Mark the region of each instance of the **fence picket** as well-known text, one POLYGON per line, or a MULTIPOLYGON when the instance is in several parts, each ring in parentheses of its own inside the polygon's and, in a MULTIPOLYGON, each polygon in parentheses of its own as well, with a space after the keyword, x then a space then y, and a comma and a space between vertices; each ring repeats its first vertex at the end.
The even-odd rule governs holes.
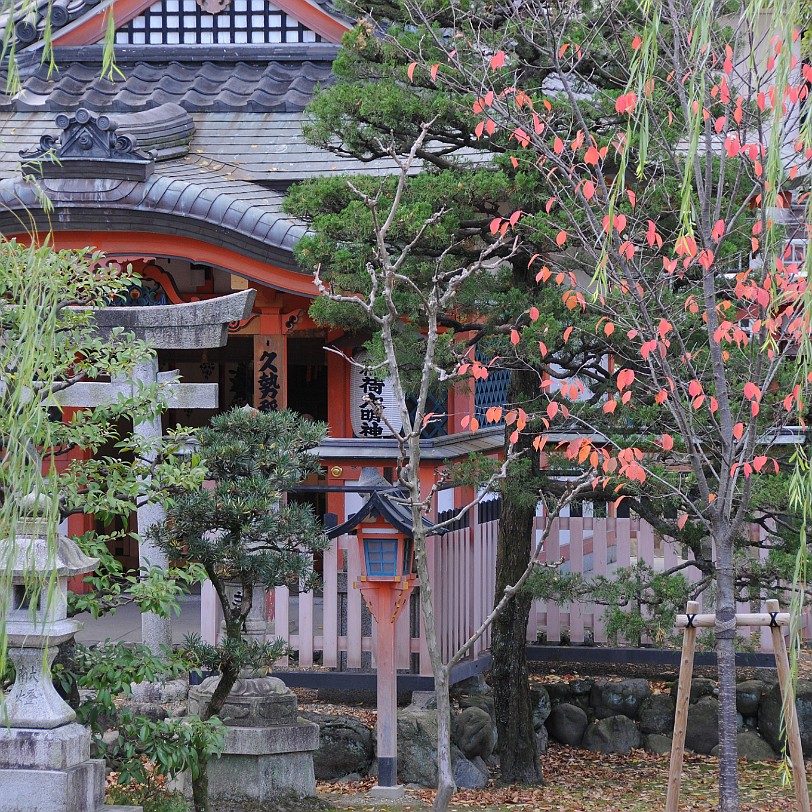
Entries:
MULTIPOLYGON (((287 587, 278 587, 273 591, 274 621, 273 637, 282 639, 299 652, 299 664, 306 668, 313 664, 315 651, 321 649, 326 668, 361 668, 363 651, 372 651, 374 637, 362 635, 362 597, 354 583, 360 575, 360 559, 354 536, 345 536, 334 540, 324 555, 321 612, 312 592, 291 596, 287 587), (346 567, 346 625, 341 629, 340 593, 346 567)), ((427 558, 432 580, 436 622, 441 650, 446 659, 473 633, 491 609, 494 596, 498 520, 479 523, 474 510, 469 527, 428 539, 427 558)), ((563 517, 556 520, 538 560, 551 563, 564 559, 571 572, 582 572, 588 577, 610 576, 618 567, 628 567, 634 559, 660 570, 668 570, 682 562, 681 549, 669 539, 658 539, 652 527, 639 519, 621 518, 563 517)), ((545 633, 549 642, 559 642, 563 625, 568 627, 572 644, 582 644, 590 627, 596 643, 607 642, 602 616, 605 608, 589 603, 576 603, 560 608, 552 602, 533 601, 527 629, 527 640, 534 643, 540 631, 545 633)), ((407 670, 412 666, 411 653, 419 653, 419 672, 424 675, 432 674, 420 618, 413 636, 411 612, 404 608, 396 626, 396 660, 398 669, 407 670)), ((210 643, 217 637, 219 603, 211 587, 205 584, 201 598, 201 632, 210 643)), ((490 629, 475 643, 469 656, 477 657, 490 646, 490 629)), ((768 633, 760 636, 761 650, 769 651, 773 643, 768 633)), ((694 566, 682 571, 691 582, 701 577, 694 566)), ((540 532, 544 518, 536 517, 535 533, 540 532)), ((808 618, 803 629, 805 638, 810 634, 808 618)), ((746 602, 736 607, 742 611, 752 609, 746 602)), ((758 554, 763 560, 770 552, 763 548, 758 554)))

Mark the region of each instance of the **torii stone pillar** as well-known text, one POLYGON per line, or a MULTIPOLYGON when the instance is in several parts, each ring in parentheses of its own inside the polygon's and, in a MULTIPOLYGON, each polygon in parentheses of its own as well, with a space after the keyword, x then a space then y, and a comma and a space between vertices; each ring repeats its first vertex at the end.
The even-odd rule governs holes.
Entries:
MULTIPOLYGON (((134 307, 111 307, 96 311, 95 320, 99 333, 109 336, 115 328, 122 328, 155 349, 205 349, 222 346, 227 343, 229 324, 249 318, 255 296, 255 290, 247 290, 217 298, 189 303, 134 307)), ((131 379, 117 379, 109 383, 78 383, 57 395, 58 404, 68 407, 86 408, 115 402, 121 393, 128 395, 137 390, 139 385, 148 386, 160 382, 167 383, 168 408, 218 408, 218 384, 186 384, 177 382, 177 372, 158 373, 157 356, 149 360, 137 366, 131 379)), ((141 538, 139 546, 139 561, 142 566, 168 567, 168 559, 162 551, 144 538, 148 529, 163 520, 164 512, 159 503, 149 502, 137 509, 138 532, 141 538)), ((154 653, 172 643, 171 620, 146 611, 142 616, 142 639, 154 653)), ((160 415, 134 424, 134 434, 146 439, 160 438, 162 434, 160 415)))

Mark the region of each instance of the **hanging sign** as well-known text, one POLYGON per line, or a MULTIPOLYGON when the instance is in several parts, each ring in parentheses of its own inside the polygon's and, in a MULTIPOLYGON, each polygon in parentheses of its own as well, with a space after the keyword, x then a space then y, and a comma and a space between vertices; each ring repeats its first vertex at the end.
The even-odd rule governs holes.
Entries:
POLYGON ((373 438, 392 437, 392 433, 385 421, 380 418, 380 409, 388 421, 398 433, 402 426, 400 411, 395 399, 392 383, 389 378, 381 379, 372 374, 363 364, 367 357, 365 352, 355 356, 354 360, 362 366, 352 366, 350 386, 350 400, 351 420, 354 436, 359 437, 373 438))

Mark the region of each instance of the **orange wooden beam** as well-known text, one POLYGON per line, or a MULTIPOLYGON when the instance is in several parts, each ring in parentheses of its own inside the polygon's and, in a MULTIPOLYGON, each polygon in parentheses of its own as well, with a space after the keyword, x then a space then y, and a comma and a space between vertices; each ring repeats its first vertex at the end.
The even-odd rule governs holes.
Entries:
MULTIPOLYGON (((301 295, 311 299, 316 297, 316 290, 311 275, 288 270, 241 255, 229 249, 192 238, 143 232, 113 232, 61 231, 48 234, 49 243, 57 250, 71 249, 76 250, 94 247, 111 256, 122 254, 129 255, 141 253, 151 257, 162 256, 211 265, 281 291, 301 295)), ((26 244, 30 241, 30 236, 25 234, 14 235, 18 242, 26 244)))

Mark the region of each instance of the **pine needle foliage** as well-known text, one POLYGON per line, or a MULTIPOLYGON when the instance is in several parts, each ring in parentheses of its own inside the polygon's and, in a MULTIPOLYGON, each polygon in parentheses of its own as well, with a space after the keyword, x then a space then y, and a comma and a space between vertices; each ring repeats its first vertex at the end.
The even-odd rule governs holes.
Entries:
MULTIPOLYGON (((224 617, 224 635, 218 646, 203 644, 199 638, 188 640, 189 653, 204 667, 218 669, 221 678, 200 717, 204 722, 220 713, 242 670, 266 667, 286 652, 281 642, 243 640, 243 634, 251 609, 255 586, 270 589, 284 584, 307 591, 317 583, 312 565, 313 553, 326 548, 327 541, 310 505, 286 503, 285 492, 319 470, 318 458, 309 451, 321 442, 327 430, 324 424, 311 422, 290 411, 264 412, 240 407, 212 418, 211 425, 198 433, 200 458, 214 484, 212 488, 188 490, 168 506, 166 521, 152 528, 152 538, 174 560, 202 565, 218 596, 224 617), (239 600, 230 599, 232 585, 238 585, 239 600)), ((207 752, 199 753, 200 773, 192 780, 196 812, 208 811, 207 752)))

